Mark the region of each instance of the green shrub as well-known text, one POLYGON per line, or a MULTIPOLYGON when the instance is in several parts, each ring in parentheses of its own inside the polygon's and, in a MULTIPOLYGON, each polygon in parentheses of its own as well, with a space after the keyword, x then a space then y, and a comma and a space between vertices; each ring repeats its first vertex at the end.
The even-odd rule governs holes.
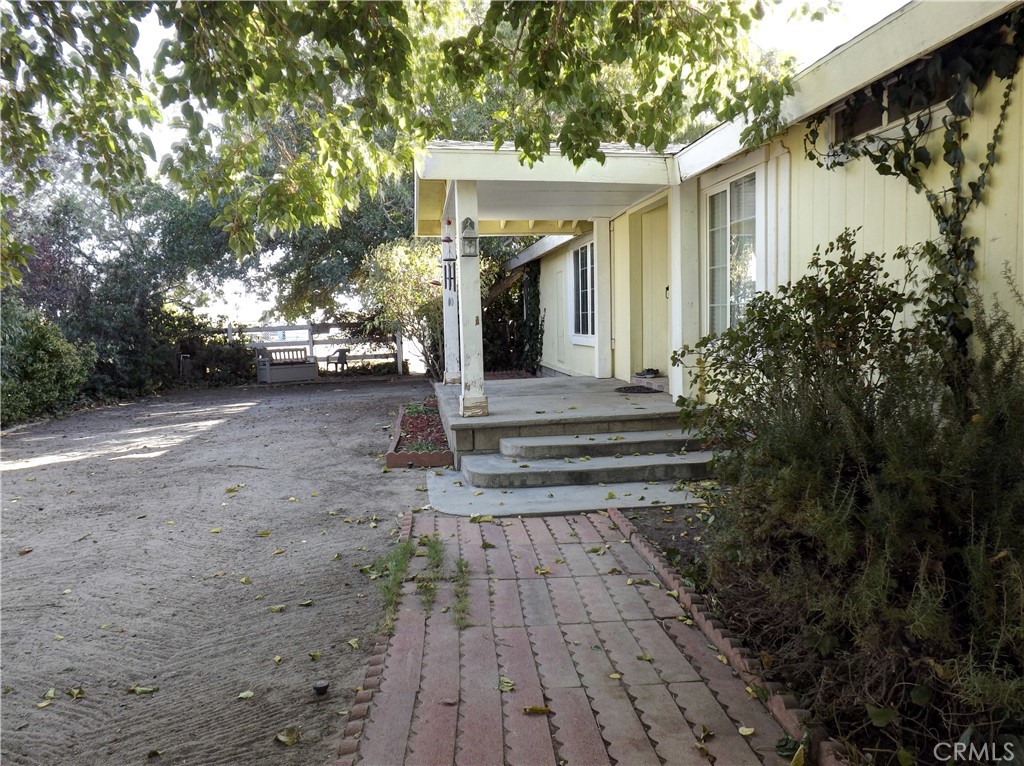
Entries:
POLYGON ((0 391, 0 418, 5 425, 57 412, 73 402, 78 397, 95 361, 93 347, 68 342, 56 325, 45 319, 39 311, 26 308, 17 297, 5 293, 0 311, 0 340, 2 347, 0 358, 0 376, 2 380, 0 391))
POLYGON ((198 345, 192 358, 193 366, 193 375, 212 385, 233 385, 256 381, 256 354, 241 341, 221 342, 211 339, 207 339, 198 345))
POLYGON ((930 288, 916 289, 915 253, 902 249, 888 262, 908 275, 892 279, 880 255, 855 256, 853 235, 848 231, 812 261, 809 275, 773 297, 763 293, 750 301, 742 324, 674 354, 677 363, 702 358, 692 373, 711 403, 681 400, 683 425, 698 428, 719 451, 718 474, 732 488, 718 500, 715 538, 710 555, 710 581, 750 639, 772 657, 772 666, 805 693, 812 713, 840 734, 857 732, 857 742, 875 751, 875 763, 927 761, 936 742, 958 741, 970 725, 980 741, 1024 731, 1024 334, 998 306, 987 313, 974 296, 975 350, 965 380, 952 381, 939 322, 923 312, 930 288))

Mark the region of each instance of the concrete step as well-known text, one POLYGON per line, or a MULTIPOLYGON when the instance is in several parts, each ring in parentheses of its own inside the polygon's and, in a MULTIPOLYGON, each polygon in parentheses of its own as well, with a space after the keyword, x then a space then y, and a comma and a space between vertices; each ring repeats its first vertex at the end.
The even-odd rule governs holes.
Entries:
POLYGON ((435 470, 429 472, 427 481, 429 501, 432 507, 442 513, 463 516, 481 515, 504 516, 521 516, 563 514, 605 510, 610 507, 627 508, 672 505, 696 505, 703 502, 685 490, 673 491, 674 482, 635 482, 598 485, 577 485, 507 489, 474 487, 466 483, 465 478, 460 472, 435 470))
POLYGON ((461 467, 467 483, 480 488, 508 488, 541 487, 627 482, 673 481, 705 478, 708 474, 707 465, 712 456, 710 452, 696 452, 614 457, 594 457, 588 460, 578 459, 545 459, 515 462, 500 455, 470 455, 463 458, 461 467))
POLYGON ((608 433, 593 433, 540 436, 507 437, 500 440, 500 453, 506 457, 524 460, 535 460, 549 458, 577 458, 585 455, 591 457, 640 454, 647 455, 700 450, 702 445, 690 432, 683 432, 678 427, 668 429, 641 431, 616 431, 608 433))

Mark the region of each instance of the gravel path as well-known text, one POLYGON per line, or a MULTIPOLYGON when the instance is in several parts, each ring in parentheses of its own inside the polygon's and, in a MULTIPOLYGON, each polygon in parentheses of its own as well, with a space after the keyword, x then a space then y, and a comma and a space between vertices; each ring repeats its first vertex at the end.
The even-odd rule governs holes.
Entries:
POLYGON ((390 548, 398 515, 425 503, 422 472, 397 470, 382 476, 380 454, 387 449, 399 403, 421 400, 430 390, 424 381, 399 379, 183 392, 7 431, 2 438, 2 746, 0 756, 9 764, 319 764, 333 759, 380 615, 377 590, 358 569, 390 548), (290 726, 302 732, 298 743, 288 748, 274 738, 290 726), (317 678, 331 681, 329 694, 319 699, 311 690, 317 678), (159 691, 137 694, 126 691, 134 687, 159 691))

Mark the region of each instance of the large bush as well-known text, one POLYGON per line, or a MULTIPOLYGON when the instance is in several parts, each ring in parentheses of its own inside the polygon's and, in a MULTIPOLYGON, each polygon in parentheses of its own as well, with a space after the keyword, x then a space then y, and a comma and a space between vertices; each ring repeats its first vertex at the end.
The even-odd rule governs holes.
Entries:
POLYGON ((37 310, 26 309, 18 298, 7 292, 0 307, 0 402, 0 418, 5 425, 53 413, 70 404, 78 397, 95 361, 93 347, 68 342, 56 325, 49 321, 37 310))
POLYGON ((903 250, 887 261, 878 255, 855 256, 849 231, 811 262, 810 274, 773 297, 763 293, 752 300, 741 325, 676 353, 675 360, 690 364, 708 402, 681 401, 684 425, 697 427, 721 452, 717 468, 729 489, 715 501, 716 533, 710 556, 710 583, 733 612, 728 615, 764 653, 774 671, 803 691, 815 717, 873 750, 875 763, 931 762, 933 745, 966 737, 989 742, 1024 730, 1024 334, 998 306, 986 312, 974 298, 974 359, 964 380, 952 380, 941 323, 919 310, 928 302, 928 286, 915 290, 915 254, 903 250), (908 276, 896 280, 886 272, 886 263, 908 276))

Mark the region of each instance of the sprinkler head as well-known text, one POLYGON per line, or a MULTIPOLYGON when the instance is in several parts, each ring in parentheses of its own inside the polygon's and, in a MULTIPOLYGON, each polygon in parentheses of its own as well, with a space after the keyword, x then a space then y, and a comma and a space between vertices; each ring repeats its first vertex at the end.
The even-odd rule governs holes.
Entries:
POLYGON ((327 680, 317 680, 313 685, 313 689, 315 693, 319 696, 323 696, 327 693, 330 682, 327 680))

